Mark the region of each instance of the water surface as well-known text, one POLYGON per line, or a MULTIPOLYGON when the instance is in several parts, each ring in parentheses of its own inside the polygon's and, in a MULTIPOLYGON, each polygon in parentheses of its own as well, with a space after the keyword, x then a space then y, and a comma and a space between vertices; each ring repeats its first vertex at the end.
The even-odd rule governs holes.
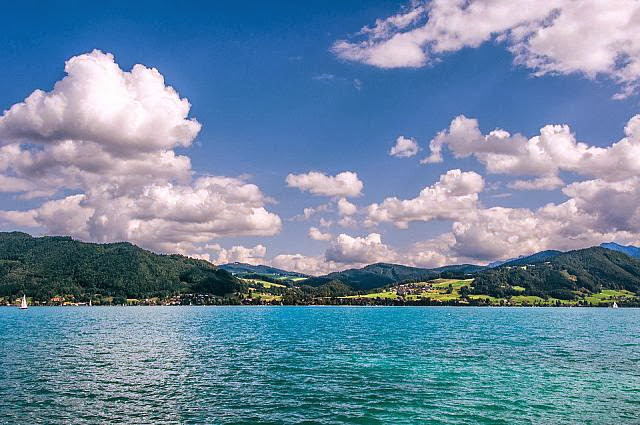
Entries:
POLYGON ((239 424, 350 423, 354 424, 473 423, 638 423, 640 404, 640 309, 518 308, 324 307, 131 307, 49 308, 0 308, 0 423, 132 423, 239 424))

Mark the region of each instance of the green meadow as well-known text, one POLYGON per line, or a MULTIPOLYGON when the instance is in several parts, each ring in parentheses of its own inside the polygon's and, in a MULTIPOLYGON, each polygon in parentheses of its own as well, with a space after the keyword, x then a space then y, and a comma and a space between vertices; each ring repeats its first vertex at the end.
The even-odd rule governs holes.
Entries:
MULTIPOLYGON (((465 287, 469 289, 473 288, 473 279, 435 279, 430 281, 403 284, 362 295, 354 295, 341 298, 348 299, 370 299, 406 301, 410 302, 425 301, 448 303, 455 302, 459 304, 478 302, 489 305, 496 306, 576 306, 580 305, 603 306, 609 306, 616 302, 634 298, 635 294, 629 291, 606 289, 598 293, 585 293, 575 292, 577 298, 573 300, 567 300, 550 297, 546 298, 530 295, 515 295, 503 298, 499 298, 480 294, 468 294, 463 297, 460 290, 465 287)), ((518 285, 511 288, 518 292, 524 293, 527 289, 518 285)))

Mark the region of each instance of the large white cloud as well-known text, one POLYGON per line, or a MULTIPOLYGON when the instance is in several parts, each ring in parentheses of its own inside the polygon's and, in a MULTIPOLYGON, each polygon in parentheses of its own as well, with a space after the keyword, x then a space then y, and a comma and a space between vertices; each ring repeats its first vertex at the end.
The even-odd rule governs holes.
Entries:
POLYGON ((339 234, 335 239, 327 250, 325 255, 327 260, 345 264, 362 264, 378 262, 392 262, 397 259, 397 254, 388 246, 383 243, 380 234, 376 233, 372 233, 364 237, 355 237, 345 234, 339 234))
POLYGON ((175 154, 172 148, 189 146, 200 130, 200 123, 188 117, 190 106, 186 99, 181 99, 174 89, 165 85, 162 75, 155 69, 136 64, 130 72, 121 70, 113 56, 97 51, 70 58, 65 67, 67 74, 50 92, 37 90, 24 101, 13 106, 0 117, 0 185, 0 191, 16 193, 23 198, 46 198, 42 204, 29 210, 0 211, 0 221, 7 225, 40 228, 50 233, 71 235, 81 239, 104 242, 126 240, 154 250, 203 256, 203 246, 213 239, 224 236, 271 235, 278 233, 281 227, 281 218, 265 209, 267 200, 258 187, 239 178, 205 176, 194 179, 189 156, 175 154))
POLYGON ((393 197, 386 198, 381 204, 373 203, 367 209, 367 216, 364 224, 373 225, 384 222, 390 222, 399 228, 406 229, 411 221, 422 221, 455 219, 469 210, 477 208, 478 194, 484 189, 484 181, 481 175, 474 172, 464 172, 454 169, 441 176, 438 182, 421 190, 417 198, 403 200, 393 197))
POLYGON ((12 106, 0 119, 0 143, 5 144, 20 142, 50 144, 66 140, 91 141, 108 150, 121 152, 136 151, 149 152, 181 146, 189 146, 202 127, 195 119, 187 119, 191 104, 185 99, 181 99, 173 88, 165 85, 163 76, 154 68, 148 68, 142 65, 135 65, 131 71, 123 72, 115 61, 113 55, 95 50, 89 54, 73 57, 66 62, 65 69, 67 76, 55 84, 51 92, 36 90, 22 102, 12 106))
POLYGON ((624 180, 640 174, 640 162, 636 160, 640 155, 640 115, 636 115, 629 120, 624 130, 625 137, 607 147, 592 146, 578 141, 568 125, 547 125, 542 128, 539 135, 529 138, 519 134, 512 134, 500 129, 482 135, 477 120, 459 116, 452 121, 448 129, 441 131, 430 143, 430 156, 424 159, 423 163, 443 162, 443 149, 446 145, 456 158, 473 156, 486 166, 487 172, 517 175, 527 175, 541 177, 533 181, 513 183, 513 187, 522 189, 549 188, 560 187, 562 183, 557 174, 562 171, 572 172, 583 176, 595 177, 608 181, 624 180))
POLYGON ((623 88, 617 97, 623 97, 633 93, 640 79, 640 3, 634 0, 530 0, 508 1, 482 0, 434 0, 414 2, 402 12, 387 18, 377 20, 374 26, 362 28, 356 40, 338 40, 331 49, 342 58, 382 68, 420 67, 436 61, 442 54, 457 51, 466 47, 477 47, 490 40, 505 44, 514 56, 515 62, 534 70, 536 75, 551 73, 560 74, 579 73, 589 78, 604 75, 616 81, 623 88))
POLYGON ((360 195, 363 188, 363 183, 358 177, 357 173, 349 171, 341 172, 334 176, 330 176, 317 171, 312 171, 308 173, 298 174, 289 174, 286 178, 286 182, 289 187, 294 187, 303 191, 307 191, 314 195, 325 196, 355 197, 360 195))
MULTIPOLYGON (((220 248, 217 258, 215 262, 219 264, 223 264, 236 262, 256 265, 265 264, 265 257, 267 250, 265 246, 260 244, 250 248, 237 245, 228 249, 220 248)), ((213 249, 216 250, 217 246, 213 249)))

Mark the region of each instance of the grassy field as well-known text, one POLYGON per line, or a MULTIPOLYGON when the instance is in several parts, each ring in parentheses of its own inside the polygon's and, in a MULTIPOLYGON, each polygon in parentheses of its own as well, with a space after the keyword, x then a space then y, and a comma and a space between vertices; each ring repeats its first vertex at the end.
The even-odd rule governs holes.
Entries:
POLYGON ((260 299, 261 300, 267 302, 276 301, 280 301, 282 300, 282 296, 267 293, 258 291, 256 290, 251 290, 254 288, 250 288, 250 291, 249 293, 243 294, 244 298, 260 299))
POLYGON ((586 297, 585 300, 589 302, 594 305, 599 305, 603 304, 610 305, 615 301, 619 301, 620 299, 627 298, 635 297, 634 293, 624 290, 611 290, 607 289, 609 290, 604 290, 599 293, 586 297))
POLYGON ((404 287, 412 286, 415 287, 424 287, 424 289, 415 294, 415 288, 412 288, 410 293, 402 295, 405 300, 416 301, 423 299, 428 299, 445 302, 455 300, 460 298, 459 289, 464 286, 468 286, 472 283, 473 279, 460 280, 456 279, 436 279, 432 281, 414 283, 409 285, 401 285, 382 292, 378 292, 362 295, 349 296, 343 298, 383 299, 399 299, 398 291, 403 291, 404 287), (449 292, 451 286, 451 292, 449 292))
POLYGON ((286 280, 289 280, 293 282, 299 282, 309 279, 305 277, 287 277, 286 280))
POLYGON ((382 299, 396 299, 399 297, 398 296, 394 289, 393 291, 389 291, 379 292, 362 295, 357 295, 342 297, 345 298, 364 298, 373 299, 377 298, 382 299))
POLYGON ((456 291, 462 287, 471 285, 474 279, 457 280, 459 279, 437 279, 426 283, 430 283, 433 288, 439 290, 443 289, 447 290, 450 284, 452 288, 456 291))
POLYGON ((286 287, 286 285, 275 283, 265 281, 257 279, 243 279, 246 283, 251 284, 259 285, 265 288, 277 287, 284 288, 286 287))
MULTIPOLYGON (((472 287, 473 279, 460 280, 456 279, 436 279, 431 281, 400 285, 381 292, 350 296, 344 298, 379 299, 387 299, 392 300, 403 299, 407 301, 417 301, 429 299, 436 302, 463 301, 460 297, 460 289, 465 286, 472 287)), ((498 298, 485 295, 469 295, 468 300, 480 300, 487 301, 491 305, 531 306, 535 305, 550 306, 563 305, 568 306, 588 303, 595 306, 609 306, 615 301, 619 301, 628 298, 634 298, 636 294, 623 290, 603 290, 602 292, 573 300, 564 300, 553 298, 546 299, 537 296, 523 295, 517 295, 507 298, 498 298)), ((513 286, 515 290, 522 293, 527 289, 519 286, 513 286)))

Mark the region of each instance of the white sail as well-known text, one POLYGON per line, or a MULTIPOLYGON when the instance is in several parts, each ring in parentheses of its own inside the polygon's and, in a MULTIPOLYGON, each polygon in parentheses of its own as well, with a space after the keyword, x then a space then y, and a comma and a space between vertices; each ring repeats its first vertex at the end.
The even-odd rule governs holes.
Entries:
POLYGON ((612 308, 618 308, 618 306, 616 302, 614 300, 613 306, 612 304, 612 308))
POLYGON ((28 307, 26 297, 26 295, 23 295, 23 297, 21 301, 20 309, 27 309, 28 307))

